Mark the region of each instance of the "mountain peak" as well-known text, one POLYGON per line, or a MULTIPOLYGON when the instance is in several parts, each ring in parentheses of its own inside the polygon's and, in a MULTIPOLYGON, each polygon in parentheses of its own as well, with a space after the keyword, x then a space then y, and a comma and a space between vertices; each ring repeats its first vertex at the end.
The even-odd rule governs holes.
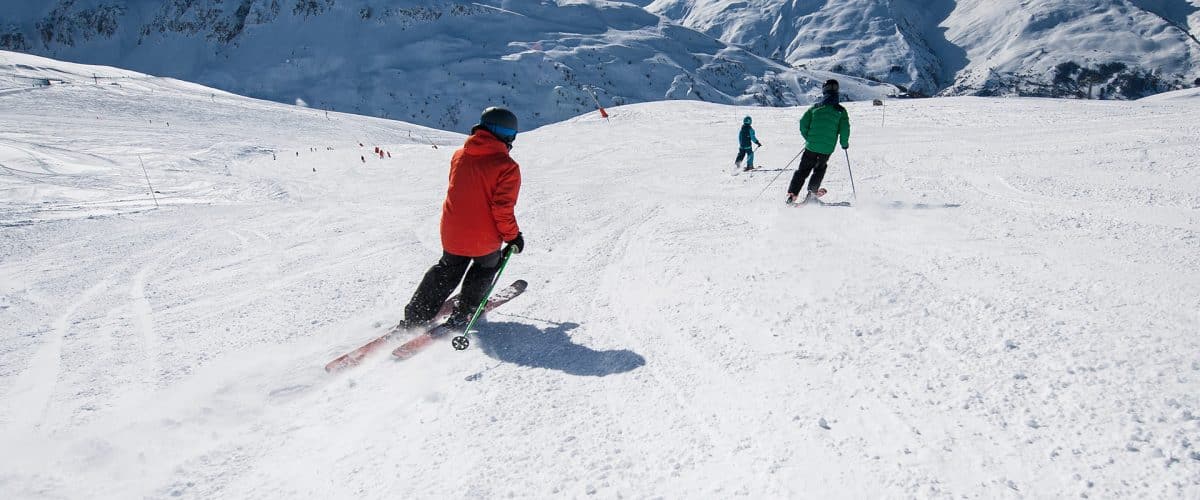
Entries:
MULTIPOLYGON (((42 6, 0 6, 0 16, 18 23, 1 29, 0 47, 78 62, 109 65, 202 83, 236 93, 283 102, 302 100, 314 107, 399 119, 449 130, 465 131, 482 108, 493 104, 510 105, 524 114, 523 122, 535 126, 572 117, 605 106, 668 99, 690 99, 729 104, 780 106, 807 104, 819 95, 819 81, 828 76, 794 68, 686 27, 671 23, 635 4, 597 0, 542 2, 367 1, 350 5, 329 0, 223 2, 216 0, 189 0, 165 3, 140 0, 73 0, 42 6)), ((894 87, 859 79, 846 87, 852 98, 866 99, 896 91, 894 87)))
POLYGON ((1103 91, 1106 97, 1135 98, 1169 89, 1193 86, 1200 75, 1200 47, 1194 27, 1200 27, 1199 8, 1185 0, 1031 2, 1018 0, 846 0, 835 2, 760 0, 732 3, 713 0, 659 0, 647 7, 665 17, 753 51, 801 67, 831 70, 898 85, 924 95, 1023 95, 1085 97, 1090 86, 1093 98, 1103 91), (1065 62, 1090 70, 1083 79, 1054 71, 1065 62), (1116 63, 1123 65, 1121 71, 1108 72, 1116 63))

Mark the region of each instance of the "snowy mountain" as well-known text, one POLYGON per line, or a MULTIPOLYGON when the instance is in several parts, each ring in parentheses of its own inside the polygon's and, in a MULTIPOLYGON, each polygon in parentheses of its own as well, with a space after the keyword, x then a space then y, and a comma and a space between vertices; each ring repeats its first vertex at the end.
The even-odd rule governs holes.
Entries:
MULTIPOLYGON (((478 110, 489 104, 507 104, 521 111, 523 123, 532 126, 558 121, 595 109, 595 102, 607 106, 665 99, 690 99, 729 104, 779 106, 809 103, 819 95, 819 82, 833 75, 818 71, 797 70, 663 20, 633 4, 602 0, 506 1, 382 0, 343 1, 321 0, 223 2, 219 0, 58 0, 51 2, 6 2, 0 5, 0 47, 73 61, 108 65, 205 84, 239 94, 315 107, 397 119, 460 132, 476 121, 478 110)), ((863 80, 842 85, 850 97, 864 99, 893 92, 894 88, 863 80)))
POLYGON ((926 95, 1013 95, 1136 98, 1166 90, 1200 85, 1200 0, 935 0, 842 0, 835 2, 780 0, 748 0, 734 3, 721 0, 655 0, 647 9, 676 21, 762 55, 803 67, 841 72, 893 83, 926 95))
POLYGON ((487 317, 466 352, 440 342, 406 362, 380 357, 339 375, 325 374, 323 364, 393 326, 422 274, 440 256, 438 221, 449 158, 464 136, 397 122, 244 98, 175 80, 0 51, 0 499, 258 498, 1200 498, 1200 179, 1197 175, 1200 101, 1188 90, 1136 102, 964 97, 847 104, 854 129, 848 154, 835 156, 825 180, 830 199, 855 201, 853 208, 784 206, 784 186, 801 142, 794 127, 803 108, 734 107, 691 100, 626 105, 607 122, 592 113, 520 135, 513 150, 524 178, 516 214, 528 245, 504 273, 531 283, 525 294, 487 317), (730 176, 739 118, 753 115, 765 171, 730 176))

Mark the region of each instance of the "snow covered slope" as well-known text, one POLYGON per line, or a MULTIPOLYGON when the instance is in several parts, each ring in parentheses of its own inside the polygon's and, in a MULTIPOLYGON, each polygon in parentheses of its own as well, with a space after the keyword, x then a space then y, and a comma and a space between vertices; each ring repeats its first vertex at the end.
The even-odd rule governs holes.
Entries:
POLYGON ((0 51, 0 95, 29 96, 3 109, 5 141, 0 142, 0 182, 0 206, 7 208, 0 224, 24 224, 59 217, 70 218, 153 208, 142 163, 159 168, 158 177, 151 179, 161 204, 224 203, 267 196, 284 200, 303 195, 301 188, 278 176, 238 179, 233 169, 248 161, 298 153, 281 149, 301 144, 323 151, 335 143, 457 145, 457 135, 423 127, 379 119, 356 119, 357 128, 345 130, 346 115, 292 106, 270 105, 194 84, 106 67, 64 63, 30 55, 0 51), (67 119, 90 134, 83 138, 71 133, 47 136, 34 145, 15 138, 25 137, 29 128, 55 131, 67 119), (174 105, 167 110, 157 102, 159 95, 170 96, 174 105), (199 136, 204 139, 181 144, 171 138, 199 136), (264 120, 262 108, 275 111, 264 120), (137 137, 141 143, 128 144, 129 137, 137 137), (60 106, 59 100, 70 102, 72 106, 60 106), (182 117, 190 112, 196 119, 182 117))
MULTIPOLYGON (((1200 495, 1200 188, 1196 99, 1169 102, 959 98, 848 105, 854 125, 850 153, 858 194, 856 208, 786 208, 781 202, 789 171, 729 174, 741 115, 754 116, 766 169, 784 169, 801 145, 794 128, 802 108, 745 108, 690 101, 620 106, 611 121, 582 116, 519 136, 514 152, 526 179, 517 213, 529 246, 507 273, 532 283, 527 293, 486 319, 475 348, 459 353, 442 343, 402 364, 381 358, 340 376, 326 375, 322 364, 388 328, 439 251, 437 220, 450 153, 463 138, 394 122, 243 99, 179 82, 0 53, 0 75, 58 75, 70 84, 0 90, 0 457, 0 498, 342 498, 651 497, 684 498, 883 497, 1194 498, 1200 495), (142 186, 147 176, 161 194, 157 210, 142 186)), ((831 199, 851 199, 844 157, 838 156, 826 177, 831 199)))
POLYGON ((1195 89, 1190 89, 1167 92, 1144 98, 1141 101, 1150 102, 1157 102, 1186 99, 1195 99, 1200 98, 1200 88, 1193 88, 1195 89))
MULTIPOLYGON (((0 47, 79 62, 107 64, 201 83, 245 95, 289 103, 299 100, 312 107, 399 119, 447 130, 462 130, 474 121, 477 109, 487 103, 505 103, 525 113, 524 124, 530 127, 561 120, 595 108, 595 99, 605 106, 665 99, 691 99, 732 104, 779 106, 805 104, 819 96, 820 83, 828 73, 796 70, 663 20, 636 5, 602 0, 510 1, 377 0, 350 2, 311 0, 293 2, 194 0, 163 2, 144 0, 61 0, 52 2, 5 2, 0 8, 0 47)), ((893 92, 894 88, 862 80, 844 87, 850 97, 865 99, 893 92)))
POLYGON ((1200 2, 1193 0, 1071 0, 1045 1, 1013 0, 845 0, 834 2, 780 0, 749 0, 741 2, 714 0, 656 0, 647 8, 673 20, 764 55, 805 67, 849 73, 902 85, 922 94, 1080 96, 1134 98, 1166 90, 1200 85, 1200 2))

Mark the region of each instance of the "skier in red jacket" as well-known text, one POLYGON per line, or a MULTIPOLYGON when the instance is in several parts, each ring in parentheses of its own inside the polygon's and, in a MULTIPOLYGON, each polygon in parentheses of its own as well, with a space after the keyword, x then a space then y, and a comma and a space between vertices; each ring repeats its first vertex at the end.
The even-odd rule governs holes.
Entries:
POLYGON ((502 254, 500 247, 505 242, 516 253, 523 251, 524 241, 514 214, 521 182, 520 166, 508 155, 518 131, 517 117, 510 111, 500 107, 488 107, 482 114, 463 147, 455 152, 450 163, 449 184, 442 210, 440 229, 443 254, 440 260, 428 270, 407 306, 402 326, 410 328, 428 324, 451 293, 462 282, 460 297, 448 321, 451 326, 466 326, 474 309, 483 299, 498 269, 502 254))

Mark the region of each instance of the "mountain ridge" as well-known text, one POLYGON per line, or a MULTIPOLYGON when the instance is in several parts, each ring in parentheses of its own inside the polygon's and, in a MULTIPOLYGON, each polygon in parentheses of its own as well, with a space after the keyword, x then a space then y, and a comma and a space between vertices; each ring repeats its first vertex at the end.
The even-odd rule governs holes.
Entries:
MULTIPOLYGON (((397 119, 450 130, 469 128, 482 106, 506 104, 522 110, 523 122, 532 126, 558 121, 605 106, 668 99, 693 99, 728 104, 791 106, 814 101, 828 72, 792 68, 663 19, 634 4, 596 0, 551 2, 514 1, 464 2, 443 1, 335 2, 331 0, 305 0, 293 2, 245 0, 233 5, 215 0, 180 0, 164 4, 139 0, 63 0, 46 7, 6 5, 0 15, 23 23, 0 23, 0 47, 77 62, 108 65, 196 82, 240 94, 283 102, 304 102, 315 107, 397 119)), ((854 99, 867 99, 895 92, 894 86, 849 78, 844 89, 854 99)))
POLYGON ((815 101, 823 78, 840 78, 849 99, 870 99, 903 92, 913 96, 981 95, 1132 99, 1200 84, 1199 0, 1067 0, 1055 3, 1023 0, 845 0, 840 2, 759 0, 732 3, 709 0, 664 0, 629 2, 597 0, 528 1, 372 0, 176 0, 166 3, 143 0, 57 0, 46 5, 0 5, 0 48, 77 62, 107 65, 195 82, 254 97, 406 121, 449 130, 464 130, 486 104, 506 104, 521 109, 530 127, 555 122, 605 106, 669 99, 693 99, 734 105, 797 106, 815 101))
POLYGON ((803 67, 837 71, 898 85, 921 95, 1008 95, 1137 98, 1163 91, 1200 85, 1200 29, 1200 7, 1192 0, 1068 0, 1057 2, 1037 2, 1025 0, 940 0, 929 2, 902 0, 847 0, 835 3, 806 1, 758 0, 730 3, 708 0, 657 0, 646 8, 665 17, 757 53, 803 67), (1062 63, 1089 70, 1072 74, 1056 71, 1062 63), (1123 65, 1120 71, 1105 73, 1114 63, 1123 65))

